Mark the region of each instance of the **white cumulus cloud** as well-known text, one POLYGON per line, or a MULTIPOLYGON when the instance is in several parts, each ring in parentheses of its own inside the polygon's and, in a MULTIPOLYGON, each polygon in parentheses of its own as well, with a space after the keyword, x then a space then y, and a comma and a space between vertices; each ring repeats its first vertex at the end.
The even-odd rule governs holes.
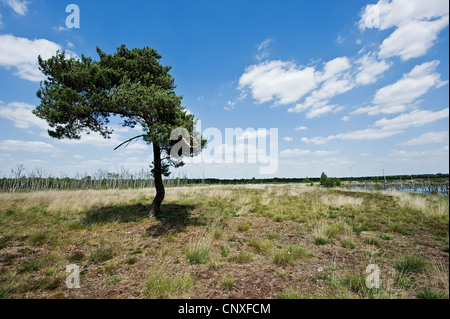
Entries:
POLYGON ((37 127, 45 130, 50 129, 46 121, 35 116, 31 111, 36 107, 27 103, 19 102, 13 102, 5 105, 0 101, 0 117, 7 119, 13 122, 15 127, 25 129, 32 127, 37 127))
POLYGON ((383 60, 378 60, 374 55, 369 53, 358 59, 356 62, 359 65, 358 68, 359 73, 356 75, 355 80, 357 85, 367 85, 375 83, 381 75, 391 67, 393 63, 389 63, 383 60))
POLYGON ((27 13, 28 9, 29 2, 28 1, 20 0, 2 0, 2 2, 8 6, 16 13, 20 15, 24 15, 27 13))
POLYGON ((429 21, 412 21, 406 24, 399 26, 388 38, 384 40, 380 47, 379 56, 382 59, 386 59, 395 56, 399 56, 404 61, 425 55, 434 44, 440 31, 449 25, 449 17, 448 15, 437 20, 429 21))
POLYGON ((377 3, 368 5, 363 9, 359 25, 360 29, 375 28, 382 30, 396 28, 383 42, 378 55, 382 59, 386 59, 395 56, 399 56, 403 61, 407 60, 425 55, 428 51, 435 43, 438 35, 449 23, 449 4, 448 0, 394 0, 390 1, 386 0, 381 0, 377 3))
POLYGON ((356 114, 368 113, 370 115, 374 115, 382 113, 391 114, 403 112, 407 110, 409 106, 413 103, 420 97, 427 93, 431 88, 439 88, 449 82, 447 81, 442 81, 439 73, 435 71, 440 62, 436 60, 435 61, 427 62, 415 66, 409 73, 404 75, 401 79, 394 83, 378 90, 373 99, 374 106, 359 108, 355 111, 351 113, 356 114))
POLYGON ((306 94, 316 87, 315 78, 315 70, 311 67, 299 67, 293 63, 276 60, 276 61, 265 62, 257 65, 252 65, 246 68, 245 72, 241 77, 239 81, 239 89, 249 88, 254 99, 259 103, 274 101, 279 104, 289 104, 297 101, 306 94))
POLYGON ((0 36, 0 47, 2 48, 0 51, 0 66, 8 69, 13 68, 15 71, 15 75, 23 79, 35 82, 38 82, 44 79, 44 76, 38 68, 38 56, 41 55, 45 60, 56 54, 57 51, 62 49, 59 45, 46 39, 38 39, 30 40, 26 38, 16 37, 14 35, 4 34, 0 36))
POLYGON ((396 26, 398 26, 413 20, 428 20, 441 17, 449 14, 449 2, 446 0, 391 0, 381 0, 376 4, 367 5, 362 12, 359 27, 363 30, 367 28, 377 28, 384 30, 396 26))
POLYGON ((0 151, 8 151, 13 152, 20 151, 38 153, 48 153, 60 152, 54 145, 48 143, 37 141, 10 140, 5 140, 0 142, 0 151))
POLYGON ((427 132, 416 138, 411 139, 405 142, 400 144, 401 145, 408 146, 425 145, 423 144, 439 143, 447 141, 448 143, 448 132, 444 131, 440 132, 427 132))

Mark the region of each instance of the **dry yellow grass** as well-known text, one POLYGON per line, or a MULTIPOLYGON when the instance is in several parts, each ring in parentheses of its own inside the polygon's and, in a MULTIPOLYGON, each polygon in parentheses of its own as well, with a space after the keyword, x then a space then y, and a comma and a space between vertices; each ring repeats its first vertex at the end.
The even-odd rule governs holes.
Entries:
POLYGON ((326 222, 322 221, 321 221, 317 223, 313 229, 313 236, 316 238, 322 238, 327 240, 330 238, 330 234, 328 226, 326 222))
POLYGON ((449 270, 446 265, 436 258, 433 258, 431 263, 430 272, 431 279, 430 282, 430 286, 437 287, 441 289, 447 293, 448 295, 450 289, 449 284, 449 270))
POLYGON ((398 199, 399 204, 404 207, 410 207, 418 210, 430 217, 434 217, 439 218, 449 215, 449 200, 444 201, 440 197, 432 196, 417 196, 417 195, 405 192, 391 190, 389 191, 384 191, 383 193, 394 197, 398 199))
POLYGON ((354 206, 361 206, 363 202, 362 198, 347 196, 339 195, 335 196, 331 195, 321 196, 321 201, 325 204, 327 205, 336 207, 349 206, 353 207, 354 206))
POLYGON ((0 193, 0 201, 5 209, 13 208, 24 209, 32 207, 46 206, 49 212, 80 212, 95 207, 101 207, 133 202, 139 200, 151 198, 155 192, 151 189, 145 189, 133 190, 90 190, 68 191, 55 191, 23 193, 9 194, 11 193, 0 193))

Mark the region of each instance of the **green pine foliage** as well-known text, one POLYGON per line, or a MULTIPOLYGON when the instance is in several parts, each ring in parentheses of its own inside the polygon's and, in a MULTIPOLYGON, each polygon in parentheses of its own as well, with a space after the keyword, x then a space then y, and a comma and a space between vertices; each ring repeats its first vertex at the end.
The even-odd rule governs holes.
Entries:
POLYGON ((182 97, 175 94, 174 78, 169 74, 171 67, 160 65, 161 54, 149 47, 129 49, 124 44, 113 54, 108 54, 97 48, 99 60, 95 62, 92 58, 82 55, 81 59, 67 58, 64 52, 58 53, 46 61, 39 56, 38 60, 40 69, 46 77, 36 95, 42 101, 32 113, 47 121, 51 128, 48 132, 51 137, 59 139, 80 139, 83 132, 96 132, 108 139, 114 131, 109 124, 112 117, 119 117, 123 119, 122 126, 134 128, 139 125, 142 129, 142 134, 120 144, 117 148, 133 140, 141 138, 147 143, 153 145, 154 160, 151 171, 154 177, 157 193, 152 208, 154 214, 159 213, 159 208, 165 193, 161 175, 168 176, 170 166, 177 167, 184 166, 183 157, 197 155, 207 143, 195 129, 196 120, 181 103, 182 97))

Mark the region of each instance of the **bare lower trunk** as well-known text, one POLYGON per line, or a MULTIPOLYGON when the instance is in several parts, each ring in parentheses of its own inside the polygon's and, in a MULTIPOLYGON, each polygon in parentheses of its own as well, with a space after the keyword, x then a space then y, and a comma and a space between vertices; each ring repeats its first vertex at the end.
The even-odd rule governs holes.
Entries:
POLYGON ((157 197, 155 197, 152 203, 149 214, 149 217, 158 216, 160 212, 160 210, 161 204, 163 200, 157 197))
POLYGON ((165 196, 165 191, 163 182, 162 177, 161 152, 159 145, 153 141, 154 163, 154 174, 153 172, 154 178, 156 191, 156 195, 154 199, 150 209, 149 216, 158 216, 160 212, 160 208, 165 196))

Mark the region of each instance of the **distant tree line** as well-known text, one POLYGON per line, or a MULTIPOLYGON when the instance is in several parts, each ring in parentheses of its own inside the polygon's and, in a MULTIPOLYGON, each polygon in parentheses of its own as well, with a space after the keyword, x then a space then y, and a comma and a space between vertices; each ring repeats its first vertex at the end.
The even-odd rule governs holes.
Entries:
MULTIPOLYGON (((105 189, 126 189, 149 188, 154 187, 154 180, 150 169, 137 172, 131 172, 123 168, 118 172, 109 172, 101 169, 90 175, 84 174, 85 175, 78 174, 72 178, 64 176, 58 177, 51 177, 46 174, 44 169, 40 168, 36 168, 32 171, 27 171, 23 165, 19 165, 11 171, 10 177, 6 177, 0 178, 0 192, 23 192, 49 190, 79 190, 92 189, 96 190, 105 189)), ((175 177, 163 179, 163 182, 166 187, 171 187, 195 185, 231 185, 254 184, 280 184, 303 183, 308 184, 319 183, 325 187, 336 187, 341 186, 341 182, 350 181, 357 183, 384 183, 385 180, 390 183, 401 181, 420 180, 424 182, 434 183, 443 182, 448 184, 449 174, 440 174, 383 176, 361 177, 329 178, 324 172, 320 178, 307 177, 303 178, 269 178, 261 179, 257 178, 247 179, 231 179, 199 178, 175 177)))

